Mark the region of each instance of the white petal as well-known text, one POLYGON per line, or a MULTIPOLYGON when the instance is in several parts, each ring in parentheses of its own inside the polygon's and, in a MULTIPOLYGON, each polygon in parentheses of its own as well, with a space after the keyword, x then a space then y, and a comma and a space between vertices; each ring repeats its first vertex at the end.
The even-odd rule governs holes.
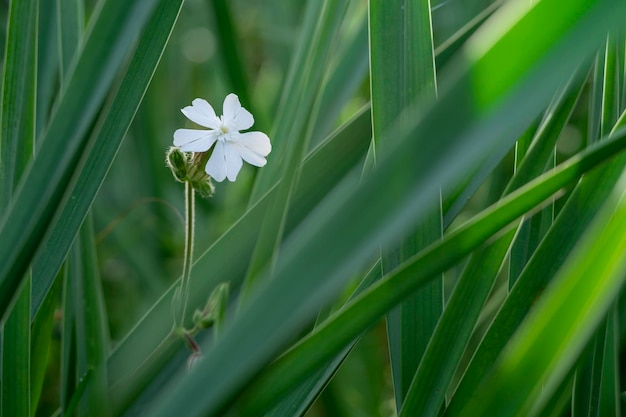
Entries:
POLYGON ((231 142, 231 146, 236 150, 240 157, 248 163, 255 166, 259 167, 263 167, 267 162, 264 156, 252 150, 237 142, 231 142))
POLYGON ((236 138, 236 142, 237 142, 243 145, 247 148, 262 156, 266 156, 270 153, 272 149, 269 137, 265 134, 261 132, 252 131, 254 132, 250 132, 240 133, 236 138))
POLYGON ((213 131, 190 129, 179 129, 174 132, 174 145, 178 147, 185 152, 204 152, 210 149, 210 148, 217 139, 217 134, 213 131))
POLYGON ((219 129, 221 124, 220 121, 211 105, 204 99, 197 98, 192 102, 192 106, 187 106, 181 110, 184 115, 192 121, 202 126, 214 129, 219 129))
POLYGON ((223 120, 230 130, 235 131, 244 130, 250 128, 254 123, 254 119, 252 115, 249 111, 242 107, 238 98, 237 95, 231 93, 225 98, 223 106, 223 120))
POLYGON ((226 142, 224 144, 224 151, 227 170, 227 178, 232 182, 236 180, 238 174, 241 169, 243 164, 242 159, 240 155, 232 145, 232 143, 226 142))
POLYGON ((226 177, 227 170, 226 167, 226 162, 224 152, 224 144, 222 141, 218 141, 215 146, 205 168, 205 172, 214 179, 219 182, 223 181, 226 177))

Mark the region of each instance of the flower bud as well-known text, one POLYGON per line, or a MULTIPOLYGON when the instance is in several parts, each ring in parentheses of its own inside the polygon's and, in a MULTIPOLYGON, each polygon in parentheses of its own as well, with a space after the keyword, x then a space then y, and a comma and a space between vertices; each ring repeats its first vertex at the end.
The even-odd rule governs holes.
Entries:
POLYGON ((184 182, 186 180, 188 172, 188 158, 179 148, 175 147, 170 147, 167 153, 166 158, 166 162, 171 171, 175 179, 180 182, 184 182))

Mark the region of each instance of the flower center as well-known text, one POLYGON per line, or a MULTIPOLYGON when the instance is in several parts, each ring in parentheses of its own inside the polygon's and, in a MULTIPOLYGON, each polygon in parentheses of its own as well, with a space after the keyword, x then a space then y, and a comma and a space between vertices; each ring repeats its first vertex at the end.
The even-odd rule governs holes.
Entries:
POLYGON ((221 125, 219 130, 220 130, 222 134, 228 134, 229 132, 229 130, 227 126, 223 125, 221 125))

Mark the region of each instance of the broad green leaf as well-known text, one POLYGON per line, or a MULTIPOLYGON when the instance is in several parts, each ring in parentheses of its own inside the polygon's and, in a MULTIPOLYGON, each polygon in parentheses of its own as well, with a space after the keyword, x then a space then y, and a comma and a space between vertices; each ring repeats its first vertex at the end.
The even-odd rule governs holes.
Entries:
MULTIPOLYGON (((3 214, 0 224, 0 249, 0 258, 4 260, 0 266, 0 314, 4 315, 21 281, 22 277, 33 258, 67 189, 70 179, 76 168, 76 164, 87 142, 87 134, 122 63, 135 39, 143 27, 156 1, 128 2, 121 0, 108 0, 99 10, 98 16, 93 18, 83 50, 72 72, 36 157, 24 174, 9 210, 3 214)), ((40 286, 34 282, 35 289, 40 286)))

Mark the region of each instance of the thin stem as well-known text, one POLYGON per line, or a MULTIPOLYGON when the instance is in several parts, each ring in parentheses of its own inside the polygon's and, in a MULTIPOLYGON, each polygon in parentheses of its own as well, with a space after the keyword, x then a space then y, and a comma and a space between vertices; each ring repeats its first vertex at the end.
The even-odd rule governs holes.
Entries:
POLYGON ((189 293, 189 284, 193 258, 194 229, 195 213, 195 192, 190 182, 186 181, 185 184, 185 242, 183 272, 179 292, 179 296, 177 301, 178 305, 176 311, 180 313, 179 317, 175 318, 175 322, 176 326, 184 326, 184 323, 189 293))

